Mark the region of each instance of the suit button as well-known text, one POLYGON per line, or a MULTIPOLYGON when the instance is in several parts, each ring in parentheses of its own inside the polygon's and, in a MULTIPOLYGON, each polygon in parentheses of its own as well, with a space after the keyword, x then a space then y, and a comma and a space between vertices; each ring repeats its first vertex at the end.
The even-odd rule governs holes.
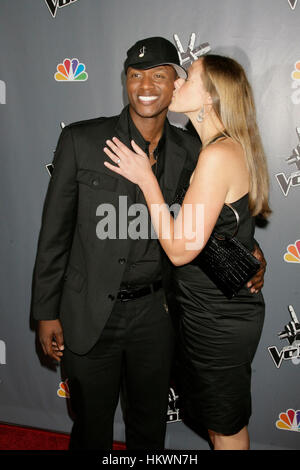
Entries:
POLYGON ((120 264, 124 264, 126 261, 126 259, 125 258, 121 258, 118 260, 120 264))
POLYGON ((98 186, 99 185, 99 181, 96 179, 95 178, 92 182, 92 183, 94 186, 98 186))
POLYGON ((114 296, 110 294, 109 293, 108 297, 112 302, 115 298, 115 296, 114 296))

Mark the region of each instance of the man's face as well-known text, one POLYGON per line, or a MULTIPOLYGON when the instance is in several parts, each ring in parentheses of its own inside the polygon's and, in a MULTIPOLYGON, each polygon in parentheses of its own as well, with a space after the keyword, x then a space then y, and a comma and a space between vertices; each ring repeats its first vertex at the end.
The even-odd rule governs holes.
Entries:
POLYGON ((130 105, 132 110, 138 115, 145 118, 155 117, 163 113, 167 113, 168 107, 172 98, 174 87, 174 82, 177 76, 174 68, 169 65, 164 65, 145 70, 129 67, 127 73, 127 91, 130 105))

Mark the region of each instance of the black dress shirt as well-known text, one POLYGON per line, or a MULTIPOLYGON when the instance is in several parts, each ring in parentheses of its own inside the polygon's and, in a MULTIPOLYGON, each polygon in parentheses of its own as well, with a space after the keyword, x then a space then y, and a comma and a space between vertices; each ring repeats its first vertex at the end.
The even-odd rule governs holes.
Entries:
MULTIPOLYGON (((148 234, 146 238, 131 239, 131 246, 127 261, 127 265, 125 269, 121 285, 121 289, 135 289, 149 284, 162 278, 161 248, 152 226, 152 239, 151 236, 151 219, 143 193, 137 185, 136 187, 136 203, 144 205, 147 212, 148 224, 148 234)), ((152 169, 156 176, 161 187, 164 168, 165 136, 164 132, 156 148, 153 153, 156 163, 152 164, 152 169)), ((145 140, 134 124, 128 109, 128 128, 130 136, 143 151, 149 156, 149 147, 150 143, 145 140)), ((131 219, 134 219, 140 215, 138 214, 131 219)), ((135 230, 140 230, 138 225, 135 230)))

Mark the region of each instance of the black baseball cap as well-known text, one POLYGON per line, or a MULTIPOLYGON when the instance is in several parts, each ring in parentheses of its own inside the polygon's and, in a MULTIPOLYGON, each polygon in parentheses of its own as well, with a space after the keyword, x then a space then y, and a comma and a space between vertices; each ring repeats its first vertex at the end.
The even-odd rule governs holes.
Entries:
POLYGON ((179 56, 175 45, 165 38, 159 37, 151 37, 137 41, 127 52, 127 58, 124 64, 125 74, 130 66, 137 69, 147 69, 163 65, 172 65, 180 78, 187 78, 187 74, 184 68, 180 66, 179 56))

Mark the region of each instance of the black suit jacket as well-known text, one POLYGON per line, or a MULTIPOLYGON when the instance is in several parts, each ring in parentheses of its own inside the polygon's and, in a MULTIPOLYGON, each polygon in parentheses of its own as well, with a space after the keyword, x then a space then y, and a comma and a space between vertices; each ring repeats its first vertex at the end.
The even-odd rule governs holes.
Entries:
MULTIPOLYGON (((113 307, 122 279, 130 246, 130 239, 99 239, 95 233, 99 217, 96 213, 98 205, 105 203, 112 204, 115 208, 118 221, 119 195, 127 196, 128 208, 135 200, 136 185, 121 176, 112 172, 104 166, 103 162, 108 160, 103 148, 107 139, 116 136, 130 147, 128 132, 128 111, 125 107, 119 116, 105 117, 74 123, 64 128, 59 139, 53 162, 54 167, 45 200, 33 278, 32 303, 32 315, 37 320, 51 320, 59 318, 62 324, 65 342, 70 349, 79 354, 86 354, 98 340, 113 307)), ((186 179, 194 169, 200 149, 200 141, 185 131, 172 126, 167 121, 166 136, 165 165, 162 189, 166 202, 170 204, 181 179, 186 179)))

